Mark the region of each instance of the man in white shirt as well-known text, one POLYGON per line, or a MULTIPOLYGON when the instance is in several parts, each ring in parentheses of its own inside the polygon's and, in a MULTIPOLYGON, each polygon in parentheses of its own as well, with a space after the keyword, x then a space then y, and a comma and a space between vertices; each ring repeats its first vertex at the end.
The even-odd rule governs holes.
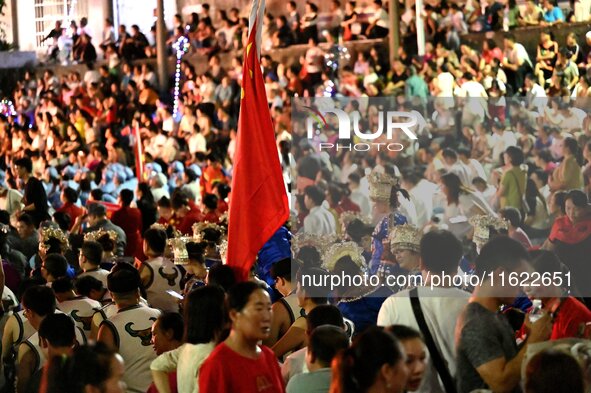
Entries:
POLYGON ((464 98, 464 105, 462 113, 462 126, 466 127, 474 128, 476 124, 482 123, 488 114, 488 104, 486 100, 488 96, 482 84, 474 79, 473 75, 469 73, 465 73, 463 77, 465 81, 461 86, 457 95, 464 98))
POLYGON ((318 186, 312 185, 305 188, 304 193, 305 194, 304 201, 306 207, 309 211, 309 213, 304 220, 304 233, 320 235, 330 235, 336 233, 336 222, 333 215, 323 204, 325 197, 324 193, 318 186))
POLYGON ((525 76, 525 80, 526 100, 527 109, 532 110, 536 110, 540 114, 544 114, 544 108, 546 108, 548 103, 548 99, 545 91, 543 87, 536 83, 535 78, 533 74, 530 73, 525 76))
POLYGON ((455 150, 449 148, 443 149, 442 155, 445 162, 446 167, 447 171, 456 174, 461 180, 462 184, 467 185, 471 184, 472 177, 471 177, 469 168, 458 160, 458 156, 455 150))
POLYGON ((583 128, 583 122, 586 116, 585 112, 578 108, 571 108, 571 104, 562 101, 559 105, 560 113, 564 119, 560 124, 561 128, 565 131, 571 133, 581 131, 583 128))
POLYGON ((525 75, 532 71, 532 63, 527 52, 527 51, 523 45, 515 41, 515 37, 511 34, 507 34, 504 39, 505 56, 502 63, 503 68, 507 74, 508 82, 513 88, 513 92, 517 93, 523 89, 525 75))
POLYGON ((18 191, 4 186, 0 186, 0 209, 5 210, 11 215, 19 211, 23 207, 21 202, 24 196, 18 191))
POLYGON ((493 134, 489 142, 490 146, 492 150, 492 158, 493 162, 498 163, 500 160, 501 154, 503 154, 507 147, 512 146, 516 146, 517 142, 516 138, 513 132, 505 130, 505 125, 497 119, 493 122, 492 131, 493 129, 493 134))
POLYGON ((457 150, 458 158, 459 162, 465 166, 468 169, 470 178, 472 180, 477 177, 487 178, 486 173, 482 165, 478 160, 471 158, 471 153, 469 149, 465 147, 460 146, 457 150))
POLYGON ((389 22, 387 13, 384 9, 381 0, 374 0, 372 7, 373 15, 369 17, 370 24, 366 30, 367 37, 371 39, 376 38, 382 38, 387 35, 389 30, 388 25, 389 22))
MULTIPOLYGON (((419 180, 419 176, 411 170, 405 172, 404 170, 401 184, 403 189, 405 189, 409 194, 411 201, 414 205, 416 210, 416 226, 420 228, 424 227, 430 219, 430 216, 432 212, 432 201, 431 194, 419 189, 417 183, 419 180)), ((424 180, 428 183, 431 182, 424 180)))
MULTIPOLYGON (((420 256, 424 285, 417 288, 420 303, 428 329, 446 364, 451 375, 454 376, 456 371, 454 336, 457 318, 468 303, 469 293, 453 287, 435 286, 431 289, 430 284, 438 284, 430 281, 430 277, 437 275, 441 276, 442 272, 452 274, 458 271, 459 262, 462 256, 462 246, 460 242, 450 231, 436 230, 425 234, 421 240, 420 247, 420 256)), ((421 331, 413 312, 410 300, 410 290, 404 290, 390 297, 382 304, 378 317, 378 326, 405 325, 421 331)), ((438 377, 438 373, 432 362, 433 355, 429 355, 429 362, 421 385, 417 392, 441 392, 445 391, 438 377)))

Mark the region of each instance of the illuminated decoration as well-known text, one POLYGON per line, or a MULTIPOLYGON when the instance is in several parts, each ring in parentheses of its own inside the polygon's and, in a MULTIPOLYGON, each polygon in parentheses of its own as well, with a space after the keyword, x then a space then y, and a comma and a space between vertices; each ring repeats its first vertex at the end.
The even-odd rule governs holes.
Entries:
POLYGON ((0 114, 4 115, 5 116, 16 116, 17 114, 14 105, 12 101, 8 99, 2 99, 0 102, 0 114))
POLYGON ((178 111, 179 104, 180 88, 180 82, 181 64, 182 58, 188 51, 190 47, 190 43, 188 38, 184 36, 180 36, 173 44, 173 48, 176 52, 176 59, 177 57, 176 65, 175 78, 174 97, 173 114, 173 118, 176 119, 178 111))
POLYGON ((351 55, 347 47, 339 45, 333 45, 324 56, 324 65, 329 77, 329 81, 325 85, 322 93, 324 97, 332 97, 336 95, 338 88, 335 82, 338 81, 338 74, 342 67, 340 67, 349 64, 351 59, 351 55))

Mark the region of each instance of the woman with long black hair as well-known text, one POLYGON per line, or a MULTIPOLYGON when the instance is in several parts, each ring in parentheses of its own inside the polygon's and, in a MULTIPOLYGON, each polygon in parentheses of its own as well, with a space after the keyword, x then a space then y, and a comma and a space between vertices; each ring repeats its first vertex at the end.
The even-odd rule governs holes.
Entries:
POLYGON ((142 182, 138 184, 136 193, 137 197, 137 206, 141 213, 142 217, 142 234, 153 224, 156 222, 157 216, 157 207, 152 193, 149 186, 146 182, 142 182))
POLYGON ((483 214, 487 215, 496 216, 496 214, 482 195, 462 184, 460 178, 455 174, 450 172, 441 176, 441 189, 446 198, 447 205, 444 208, 444 221, 448 226, 450 231, 457 237, 461 239, 470 231, 471 227, 469 223, 469 219, 474 216, 483 214))
POLYGON ((332 382, 329 393, 365 393, 369 392, 386 393, 400 393, 404 392, 409 375, 409 371, 406 362, 406 357, 399 341, 392 334, 376 327, 369 329, 358 337, 350 348, 341 352, 333 362, 332 367, 332 382))
POLYGON ((175 350, 164 353, 154 360, 151 365, 152 374, 156 387, 160 393, 170 393, 167 372, 177 371, 178 393, 193 393, 198 391, 198 381, 200 367, 207 358, 222 337, 223 330, 227 319, 225 304, 225 293, 219 286, 204 286, 194 290, 187 295, 184 307, 184 319, 185 323, 184 344, 175 350))

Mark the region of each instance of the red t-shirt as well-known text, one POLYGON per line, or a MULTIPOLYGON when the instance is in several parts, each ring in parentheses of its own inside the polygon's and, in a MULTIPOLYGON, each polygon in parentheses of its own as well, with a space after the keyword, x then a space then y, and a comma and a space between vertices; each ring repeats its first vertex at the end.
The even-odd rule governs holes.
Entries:
POLYGON ((61 208, 57 209, 58 213, 59 212, 67 213, 70 216, 71 220, 70 228, 71 230, 76 220, 80 215, 84 214, 84 209, 73 204, 69 202, 64 204, 61 208))
POLYGON ((227 212, 229 207, 227 202, 223 200, 218 200, 218 211, 219 215, 223 215, 226 211, 227 212))
POLYGON ((221 168, 217 168, 212 166, 207 166, 203 171, 202 175, 200 179, 200 187, 203 198, 207 194, 213 193, 213 186, 219 182, 223 183, 227 183, 227 180, 221 168))
POLYGON ((563 300, 556 313, 554 320, 552 333, 550 339, 555 340, 563 338, 569 338, 580 337, 584 330, 585 325, 587 322, 591 322, 591 312, 583 303, 572 297, 568 297, 563 300))
POLYGON ((189 201, 189 206, 190 210, 183 218, 179 220, 174 227, 184 235, 192 235, 193 231, 192 227, 195 223, 203 221, 204 217, 198 206, 192 201, 189 201))
POLYGON ((219 221, 219 217, 218 213, 214 211, 215 212, 209 212, 204 215, 203 220, 204 222, 215 223, 217 224, 219 221))
POLYGON ((278 362, 273 352, 268 347, 262 346, 258 347, 263 350, 258 359, 252 359, 242 356, 231 349, 224 343, 217 346, 200 368, 199 375, 199 393, 284 393, 285 391, 278 362))

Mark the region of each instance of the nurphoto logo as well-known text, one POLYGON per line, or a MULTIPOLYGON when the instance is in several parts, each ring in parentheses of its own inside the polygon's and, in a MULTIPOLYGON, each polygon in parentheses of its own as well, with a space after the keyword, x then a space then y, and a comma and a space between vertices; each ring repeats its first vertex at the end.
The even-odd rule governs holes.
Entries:
POLYGON ((339 102, 334 100, 315 99, 312 105, 298 104, 302 114, 307 137, 310 140, 317 140, 321 134, 330 131, 336 131, 335 137, 330 140, 319 139, 318 146, 319 151, 335 150, 360 151, 358 152, 373 150, 402 151, 405 147, 395 133, 402 133, 407 140, 413 141, 418 139, 416 132, 422 129, 421 115, 417 112, 376 109, 385 105, 375 105, 371 121, 363 118, 357 106, 347 105, 338 106, 339 102))

